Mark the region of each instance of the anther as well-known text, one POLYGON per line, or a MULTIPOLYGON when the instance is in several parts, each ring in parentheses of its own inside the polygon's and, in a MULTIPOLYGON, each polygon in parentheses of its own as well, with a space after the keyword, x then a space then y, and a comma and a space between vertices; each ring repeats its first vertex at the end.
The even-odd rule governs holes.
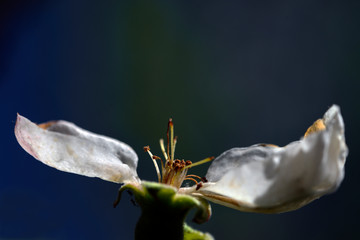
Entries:
POLYGON ((153 155, 152 158, 156 160, 160 160, 162 169, 163 172, 164 170, 164 166, 163 162, 161 158, 155 155, 153 155))
POLYGON ((202 176, 201 181, 205 183, 208 182, 207 178, 205 177, 203 177, 202 176))
POLYGON ((145 152, 149 152, 150 151, 150 147, 148 146, 144 146, 143 148, 145 152))
POLYGON ((202 182, 199 182, 196 187, 196 191, 200 189, 203 185, 202 182))

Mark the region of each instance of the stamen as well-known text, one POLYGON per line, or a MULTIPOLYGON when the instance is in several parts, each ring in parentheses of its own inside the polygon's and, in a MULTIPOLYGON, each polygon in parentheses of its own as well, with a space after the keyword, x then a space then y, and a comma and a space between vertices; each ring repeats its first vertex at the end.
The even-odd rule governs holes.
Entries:
POLYGON ((171 159, 175 160, 174 159, 174 151, 175 153, 174 144, 174 126, 171 118, 169 121, 170 131, 170 135, 171 151, 171 159))
POLYGON ((173 139, 173 143, 172 148, 173 149, 172 154, 172 158, 174 159, 175 148, 176 146, 177 141, 177 137, 176 135, 173 139))
POLYGON ((160 146, 163 154, 165 158, 165 160, 168 160, 168 157, 165 151, 164 142, 164 140, 162 139, 160 139, 160 146))
POLYGON ((193 167, 203 164, 210 161, 214 159, 214 157, 210 157, 206 158, 202 160, 192 164, 185 166, 184 169, 190 168, 193 167))
POLYGON ((159 182, 173 186, 179 189, 184 180, 189 180, 195 182, 197 189, 201 187, 202 183, 206 181, 205 179, 200 177, 196 175, 187 175, 188 169, 202 164, 211 161, 215 157, 210 157, 202 160, 193 164, 190 160, 184 161, 186 160, 175 159, 175 150, 177 142, 177 136, 174 136, 174 125, 171 117, 168 122, 167 133, 166 131, 167 141, 167 145, 165 148, 164 142, 164 138, 159 141, 162 153, 165 158, 164 163, 161 158, 152 154, 149 146, 144 147, 144 149, 150 156, 154 164, 157 174, 159 182), (161 160, 161 166, 162 168, 160 173, 158 164, 156 160, 161 160))
MULTIPOLYGON (((167 134, 167 156, 171 157, 170 156, 170 149, 169 151, 170 145, 170 135, 169 137, 170 124, 172 121, 172 119, 170 118, 168 123, 167 134)), ((170 159, 171 161, 171 158, 170 159)))
POLYGON ((183 179, 186 180, 190 180, 195 182, 197 186, 198 183, 195 179, 186 177, 186 178, 183 179))
POLYGON ((144 149, 144 151, 148 153, 150 156, 154 164, 158 178, 158 182, 160 183, 161 181, 161 177, 158 165, 156 161, 153 157, 153 155, 150 151, 150 147, 149 146, 145 146, 144 149))
POLYGON ((152 158, 156 160, 160 160, 162 169, 164 169, 164 165, 162 159, 159 157, 155 155, 154 154, 152 158))
POLYGON ((178 159, 176 159, 173 163, 173 168, 176 172, 177 171, 183 168, 183 167, 180 160, 178 159))
POLYGON ((191 177, 195 177, 201 180, 202 180, 202 177, 200 177, 196 175, 190 174, 191 175, 186 175, 186 178, 191 177))

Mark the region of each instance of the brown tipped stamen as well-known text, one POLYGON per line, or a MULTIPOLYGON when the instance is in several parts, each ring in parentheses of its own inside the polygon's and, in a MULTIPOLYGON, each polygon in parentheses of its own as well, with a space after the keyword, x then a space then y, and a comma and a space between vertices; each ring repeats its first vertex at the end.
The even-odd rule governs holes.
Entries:
POLYGON ((146 152, 150 151, 150 147, 149 146, 145 146, 144 145, 143 150, 146 152))
POLYGON ((170 128, 170 124, 172 123, 172 119, 170 118, 168 123, 167 134, 167 156, 171 159, 169 160, 173 160, 170 158, 170 138, 169 134, 170 128))
POLYGON ((197 178, 202 181, 202 177, 200 177, 196 175, 190 174, 191 175, 186 175, 186 178, 190 177, 194 177, 197 178))
POLYGON ((174 149, 175 151, 174 146, 174 126, 172 120, 172 119, 169 120, 170 132, 170 136, 171 152, 171 159, 174 160, 174 151, 175 153, 174 149))
POLYGON ((167 132, 166 130, 167 144, 165 148, 164 139, 160 139, 159 141, 162 153, 166 161, 164 161, 159 157, 151 154, 149 146, 145 146, 144 149, 150 156, 154 164, 158 177, 159 182, 170 185, 178 189, 180 188, 184 180, 192 181, 197 185, 197 189, 201 187, 203 182, 206 182, 205 178, 195 175, 191 174, 187 176, 188 169, 202 164, 210 161, 214 159, 214 157, 210 157, 194 163, 188 160, 187 161, 178 159, 175 159, 175 150, 178 139, 177 136, 174 136, 174 125, 171 117, 168 122, 167 132), (156 160, 160 160, 162 169, 161 174, 156 160))
POLYGON ((150 147, 148 146, 146 146, 143 148, 145 152, 147 152, 150 156, 152 160, 155 167, 156 172, 158 177, 158 181, 160 184, 161 180, 161 177, 159 168, 157 163, 155 159, 154 158, 153 154, 150 151, 150 147))
POLYGON ((198 182, 193 178, 189 178, 187 177, 183 179, 185 180, 189 180, 194 181, 197 186, 198 182))
POLYGON ((185 169, 190 168, 206 163, 213 160, 215 158, 213 157, 210 157, 206 158, 202 160, 192 164, 185 166, 184 170, 185 169))
POLYGON ((156 160, 160 160, 162 169, 163 172, 164 166, 163 162, 161 158, 155 155, 153 155, 152 158, 156 160))
POLYGON ((207 178, 205 177, 203 177, 202 176, 201 181, 205 183, 208 182, 207 178))

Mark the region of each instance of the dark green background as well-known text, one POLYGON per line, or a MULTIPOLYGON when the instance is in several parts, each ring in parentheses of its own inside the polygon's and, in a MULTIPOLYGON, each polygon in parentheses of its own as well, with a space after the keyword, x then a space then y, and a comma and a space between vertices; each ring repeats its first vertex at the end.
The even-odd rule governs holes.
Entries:
MULTIPOLYGON (((346 166, 345 178, 337 193, 322 198, 295 212, 272 215, 244 213, 213 204, 213 215, 209 222, 195 227, 210 232, 218 239, 360 239, 358 227, 359 212, 359 150, 358 144, 359 124, 360 56, 359 1, 164 1, 22 1, 9 1, 0 4, 0 161, 0 239, 131 239, 140 210, 131 204, 131 197, 126 195, 116 209, 111 208, 119 185, 100 180, 64 173, 48 167, 38 162, 21 149, 12 133, 17 112, 38 123, 55 119, 67 119, 86 129, 122 140, 132 146, 139 156, 138 173, 142 179, 157 180, 154 168, 149 158, 142 150, 143 145, 151 145, 154 154, 160 155, 158 139, 165 136, 167 119, 173 117, 178 141, 176 157, 197 161, 209 156, 216 156, 233 147, 241 147, 263 142, 284 145, 301 137, 309 125, 318 118, 334 103, 340 105, 346 125, 346 137, 350 152, 346 166)), ((192 174, 205 175, 207 165, 193 169, 192 174)), ((160 222, 157 232, 161 234, 160 222)))

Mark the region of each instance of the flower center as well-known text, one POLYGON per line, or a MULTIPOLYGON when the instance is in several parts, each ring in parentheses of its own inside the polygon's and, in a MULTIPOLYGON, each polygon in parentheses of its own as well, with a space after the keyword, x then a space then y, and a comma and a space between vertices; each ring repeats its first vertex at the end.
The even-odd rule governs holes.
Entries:
POLYGON ((204 179, 196 175, 187 175, 188 169, 195 166, 211 161, 215 157, 209 157, 193 164, 190 160, 179 159, 175 159, 175 149, 177 141, 177 136, 174 137, 174 125, 170 117, 168 124, 167 133, 167 146, 165 151, 164 140, 160 138, 160 146, 165 159, 165 164, 160 157, 153 155, 150 151, 150 147, 145 145, 144 149, 150 156, 153 161, 157 174, 158 178, 158 182, 170 185, 175 187, 179 189, 181 186, 184 180, 189 180, 195 182, 197 185, 198 183, 197 179, 204 182, 204 179), (161 174, 157 163, 156 160, 160 160, 161 164, 161 174))

